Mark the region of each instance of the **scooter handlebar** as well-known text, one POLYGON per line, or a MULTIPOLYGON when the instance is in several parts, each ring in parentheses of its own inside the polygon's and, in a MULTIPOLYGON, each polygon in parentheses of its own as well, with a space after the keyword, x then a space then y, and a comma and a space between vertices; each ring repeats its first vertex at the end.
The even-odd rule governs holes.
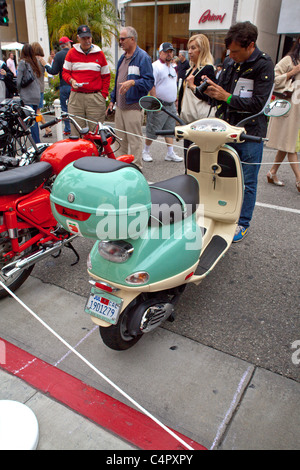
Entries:
POLYGON ((41 125, 40 128, 42 130, 48 127, 50 127, 58 123, 58 122, 57 118, 54 119, 46 123, 41 125))
POLYGON ((260 143, 264 140, 262 137, 249 135, 244 133, 241 133, 240 137, 240 141, 244 141, 260 143))
POLYGON ((107 133, 105 129, 100 129, 99 134, 101 138, 103 146, 106 146, 108 142, 107 141, 107 133))

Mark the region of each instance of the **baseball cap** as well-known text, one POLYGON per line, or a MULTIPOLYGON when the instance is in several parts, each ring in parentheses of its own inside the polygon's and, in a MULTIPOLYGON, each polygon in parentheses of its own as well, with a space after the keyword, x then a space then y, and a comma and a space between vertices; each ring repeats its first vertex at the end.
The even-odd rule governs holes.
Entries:
POLYGON ((63 38, 62 36, 59 40, 59 44, 64 44, 68 42, 72 42, 70 43, 74 42, 67 37, 65 35, 63 38))
POLYGON ((168 51, 169 50, 174 50, 174 48, 172 44, 168 42, 164 42, 166 43, 162 43, 159 48, 159 52, 163 51, 164 52, 168 51))
POLYGON ((85 37, 92 36, 90 28, 86 25, 82 25, 78 27, 77 31, 77 35, 80 37, 85 37))

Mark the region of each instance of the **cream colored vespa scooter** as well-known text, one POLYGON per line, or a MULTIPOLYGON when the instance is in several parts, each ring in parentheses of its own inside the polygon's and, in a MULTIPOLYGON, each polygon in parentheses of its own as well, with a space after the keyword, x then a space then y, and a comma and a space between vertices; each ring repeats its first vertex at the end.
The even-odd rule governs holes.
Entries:
MULTIPOLYGON (((174 320, 175 303, 188 283, 199 284, 217 264, 231 246, 243 200, 243 177, 239 157, 229 144, 248 140, 261 142, 261 138, 246 135, 244 128, 231 126, 222 119, 208 118, 174 128, 176 139, 186 139, 195 143, 187 151, 187 174, 149 185, 138 168, 125 163, 107 159, 84 158, 71 164, 57 176, 51 196, 53 213, 59 222, 67 229, 86 237, 97 239, 88 259, 88 271, 91 277, 92 288, 85 310, 100 327, 100 333, 104 343, 112 349, 121 350, 132 346, 145 334, 160 326, 164 320, 174 320)), ((149 110, 164 110, 160 102, 154 97, 143 97, 140 105, 149 110)), ((268 106, 269 114, 275 115, 275 111, 284 114, 289 104, 283 100, 268 106)))

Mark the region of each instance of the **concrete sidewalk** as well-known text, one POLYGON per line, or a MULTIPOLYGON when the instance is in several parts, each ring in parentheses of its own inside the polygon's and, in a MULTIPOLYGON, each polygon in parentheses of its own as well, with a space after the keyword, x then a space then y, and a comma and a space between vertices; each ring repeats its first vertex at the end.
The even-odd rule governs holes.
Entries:
MULTIPOLYGON (((145 336, 133 349, 120 353, 110 350, 103 345, 88 316, 83 312, 86 299, 32 277, 19 289, 17 296, 34 312, 70 343, 77 344, 82 355, 162 423, 174 430, 193 448, 224 449, 299 449, 300 416, 299 412, 300 384, 161 328, 145 336)), ((0 375, 0 399, 16 400, 27 404, 36 415, 40 426, 39 449, 94 449, 118 450, 159 449, 174 450, 185 449, 149 418, 136 410, 112 387, 93 375, 76 356, 68 351, 14 299, 10 297, 1 301, 1 327, 2 361, 0 375)))
MULTIPOLYGON (((0 400, 11 400, 26 404, 34 413, 37 418, 39 426, 39 441, 37 450, 133 450, 137 449, 117 436, 105 430, 105 429, 52 398, 27 384, 26 382, 0 369, 0 400)), ((0 450, 6 450, 2 447, 0 441, 0 450)), ((17 447, 15 450, 25 450, 17 447)))

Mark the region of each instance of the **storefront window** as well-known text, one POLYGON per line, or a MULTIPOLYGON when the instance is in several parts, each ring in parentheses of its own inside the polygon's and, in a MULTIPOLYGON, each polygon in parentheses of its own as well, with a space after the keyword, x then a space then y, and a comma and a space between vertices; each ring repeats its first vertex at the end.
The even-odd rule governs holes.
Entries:
POLYGON ((132 26, 137 30, 138 36, 138 45, 148 53, 154 60, 157 56, 157 52, 159 45, 163 42, 168 42, 172 43, 175 49, 175 56, 180 49, 186 49, 189 36, 189 20, 190 4, 186 3, 178 4, 175 0, 173 5, 170 1, 166 2, 157 1, 157 26, 155 29, 155 2, 152 0, 145 0, 137 6, 133 2, 127 3, 125 9, 125 20, 126 26, 132 26))

